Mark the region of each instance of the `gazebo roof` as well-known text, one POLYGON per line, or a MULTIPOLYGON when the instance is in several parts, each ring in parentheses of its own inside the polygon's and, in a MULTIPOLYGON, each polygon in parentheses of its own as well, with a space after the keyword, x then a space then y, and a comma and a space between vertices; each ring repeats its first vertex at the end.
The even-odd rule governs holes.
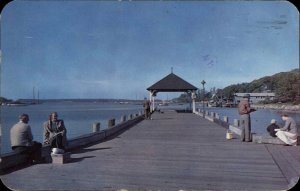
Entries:
POLYGON ((148 91, 157 92, 185 92, 193 90, 197 90, 197 87, 194 86, 189 83, 176 75, 172 73, 171 73, 148 88, 147 89, 148 91))

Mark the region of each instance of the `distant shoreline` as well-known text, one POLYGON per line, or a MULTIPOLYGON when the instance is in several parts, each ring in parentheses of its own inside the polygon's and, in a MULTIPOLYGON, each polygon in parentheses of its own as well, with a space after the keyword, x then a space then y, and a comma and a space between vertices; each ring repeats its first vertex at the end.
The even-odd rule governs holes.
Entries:
POLYGON ((139 100, 121 99, 41 99, 37 100, 31 99, 20 99, 16 101, 10 101, 0 102, 0 106, 25 106, 38 104, 49 103, 60 103, 71 102, 78 103, 82 102, 89 103, 114 103, 127 104, 131 103, 135 104, 137 103, 141 104, 143 101, 144 100, 139 100))
POLYGON ((258 109, 269 109, 276 110, 280 112, 282 112, 295 113, 300 114, 300 104, 296 105, 280 103, 275 103, 277 104, 253 104, 250 106, 258 109))

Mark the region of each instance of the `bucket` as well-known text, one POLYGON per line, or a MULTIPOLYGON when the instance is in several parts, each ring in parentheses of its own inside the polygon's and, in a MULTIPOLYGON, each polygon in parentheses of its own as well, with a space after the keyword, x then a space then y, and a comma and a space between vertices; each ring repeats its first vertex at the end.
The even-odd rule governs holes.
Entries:
POLYGON ((226 134, 226 139, 229 140, 233 138, 233 133, 229 131, 227 131, 226 134))
POLYGON ((56 148, 52 148, 52 154, 63 154, 64 152, 64 150, 62 149, 56 148))

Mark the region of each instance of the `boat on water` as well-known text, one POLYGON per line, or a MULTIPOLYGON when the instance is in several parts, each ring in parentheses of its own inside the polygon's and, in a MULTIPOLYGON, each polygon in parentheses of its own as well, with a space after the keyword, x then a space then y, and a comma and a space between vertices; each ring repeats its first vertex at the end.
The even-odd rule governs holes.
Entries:
POLYGON ((10 106, 26 106, 31 104, 23 103, 8 103, 5 105, 10 106))
POLYGON ((10 100, 5 102, 1 103, 1 106, 24 106, 33 105, 40 104, 39 97, 39 90, 37 93, 37 98, 36 100, 35 91, 35 87, 33 87, 33 98, 31 99, 20 99, 13 101, 10 100))
POLYGON ((211 101, 208 103, 208 107, 220 107, 223 105, 217 102, 211 101))
POLYGON ((129 104, 129 102, 119 102, 119 104, 129 104))
POLYGON ((157 105, 161 106, 168 106, 169 104, 167 101, 163 100, 162 102, 157 105))
POLYGON ((238 105, 232 102, 227 102, 223 104, 223 107, 229 107, 227 108, 235 107, 238 105))
POLYGON ((238 105, 232 102, 210 102, 206 105, 209 107, 225 107, 230 108, 235 107, 238 105))

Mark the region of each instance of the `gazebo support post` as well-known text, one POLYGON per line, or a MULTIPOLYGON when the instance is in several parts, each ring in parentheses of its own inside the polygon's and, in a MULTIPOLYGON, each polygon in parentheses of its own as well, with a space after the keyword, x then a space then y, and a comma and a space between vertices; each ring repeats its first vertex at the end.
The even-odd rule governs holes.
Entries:
POLYGON ((152 104, 152 110, 154 113, 155 109, 155 96, 153 96, 152 99, 153 99, 152 104))
POLYGON ((195 103, 196 95, 194 89, 191 95, 192 99, 192 103, 193 113, 197 112, 196 111, 196 107, 195 103))
POLYGON ((155 98, 154 94, 155 93, 151 91, 150 94, 150 99, 151 105, 150 110, 152 113, 155 109, 155 103, 154 96, 155 98))

